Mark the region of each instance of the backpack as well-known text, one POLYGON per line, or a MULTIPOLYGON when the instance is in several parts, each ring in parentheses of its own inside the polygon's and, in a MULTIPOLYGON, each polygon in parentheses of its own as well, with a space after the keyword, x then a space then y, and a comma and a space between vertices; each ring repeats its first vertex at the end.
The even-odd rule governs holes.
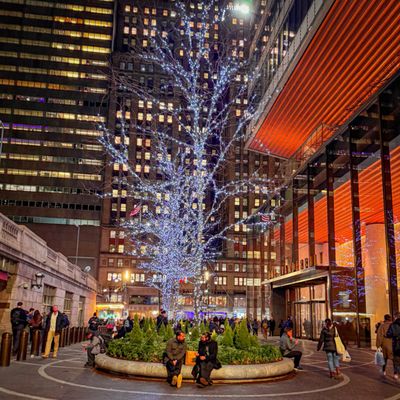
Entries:
POLYGON ((100 354, 105 354, 106 352, 106 348, 105 341, 103 337, 99 335, 100 345, 100 354))
POLYGON ((11 320, 11 322, 13 326, 17 326, 20 324, 24 323, 22 315, 23 310, 17 308, 12 311, 11 320))

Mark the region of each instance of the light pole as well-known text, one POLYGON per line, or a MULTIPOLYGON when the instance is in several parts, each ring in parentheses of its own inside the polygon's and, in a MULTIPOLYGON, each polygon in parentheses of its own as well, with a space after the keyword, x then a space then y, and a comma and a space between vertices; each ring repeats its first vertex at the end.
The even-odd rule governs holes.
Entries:
POLYGON ((76 243, 75 260, 75 265, 78 265, 78 257, 79 247, 80 229, 80 225, 76 223, 74 224, 77 229, 77 238, 76 243))

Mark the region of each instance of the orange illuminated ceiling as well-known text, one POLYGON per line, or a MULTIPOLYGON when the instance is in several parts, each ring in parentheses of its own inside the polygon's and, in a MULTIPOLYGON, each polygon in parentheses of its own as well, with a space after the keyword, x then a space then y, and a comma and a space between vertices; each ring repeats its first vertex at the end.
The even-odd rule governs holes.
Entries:
POLYGON ((263 153, 267 149, 273 154, 289 158, 322 123, 332 126, 341 125, 375 92, 400 68, 400 0, 336 0, 279 95, 254 137, 249 140, 249 148, 263 153))
MULTIPOLYGON (((365 224, 384 222, 383 207, 383 200, 380 161, 377 161, 359 173, 359 185, 360 217, 362 225, 362 234, 364 234, 365 224)), ((351 209, 350 184, 349 180, 334 191, 335 229, 335 236, 336 242, 341 243, 352 240, 353 230, 351 209)), ((391 153, 392 188, 393 202, 393 212, 395 223, 400 222, 400 147, 396 147, 391 153)), ((327 220, 327 212, 326 195, 315 203, 314 207, 315 225, 315 239, 316 243, 323 243, 328 241, 327 220)), ((298 235, 299 243, 308 243, 308 214, 307 209, 299 213, 298 220, 298 235)), ((292 244, 292 220, 285 222, 285 241, 292 244)), ((275 231, 275 239, 279 241, 279 226, 275 231)))

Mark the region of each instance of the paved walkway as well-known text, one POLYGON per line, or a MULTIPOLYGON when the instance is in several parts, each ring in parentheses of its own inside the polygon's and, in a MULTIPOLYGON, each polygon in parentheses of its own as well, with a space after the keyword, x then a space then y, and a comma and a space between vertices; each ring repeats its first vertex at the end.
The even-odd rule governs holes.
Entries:
POLYGON ((81 349, 81 345, 60 349, 58 359, 43 360, 39 358, 28 359, 23 362, 13 362, 9 368, 0 368, 0 399, 15 400, 23 398, 41 400, 96 400, 143 399, 147 400, 160 399, 217 399, 221 398, 232 399, 289 399, 316 400, 325 399, 334 400, 359 399, 384 400, 400 400, 400 383, 392 380, 392 366, 390 366, 387 379, 383 380, 373 362, 374 352, 366 350, 349 349, 353 359, 352 362, 343 366, 344 380, 338 381, 329 379, 324 353, 316 351, 316 342, 305 341, 300 344, 304 354, 303 363, 304 371, 300 371, 291 379, 271 383, 215 385, 213 387, 201 388, 186 382, 181 389, 177 390, 162 382, 141 381, 109 375, 94 370, 83 368, 85 354, 81 349))

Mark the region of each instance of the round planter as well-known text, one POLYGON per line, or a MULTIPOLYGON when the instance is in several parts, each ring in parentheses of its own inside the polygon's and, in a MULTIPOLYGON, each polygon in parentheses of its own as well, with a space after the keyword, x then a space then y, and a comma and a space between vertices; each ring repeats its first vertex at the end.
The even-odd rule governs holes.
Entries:
MULTIPOLYGON (((222 383, 261 381, 282 378, 292 373, 294 369, 293 360, 285 358, 282 360, 265 364, 239 365, 224 365, 220 370, 213 370, 211 376, 214 381, 222 383)), ((152 363, 136 361, 131 361, 110 357, 104 354, 98 354, 95 360, 96 365, 99 369, 114 373, 128 375, 141 378, 166 379, 167 375, 165 366, 160 363, 152 363)), ((193 367, 184 365, 182 369, 183 378, 187 380, 193 380, 191 373, 193 367)))

